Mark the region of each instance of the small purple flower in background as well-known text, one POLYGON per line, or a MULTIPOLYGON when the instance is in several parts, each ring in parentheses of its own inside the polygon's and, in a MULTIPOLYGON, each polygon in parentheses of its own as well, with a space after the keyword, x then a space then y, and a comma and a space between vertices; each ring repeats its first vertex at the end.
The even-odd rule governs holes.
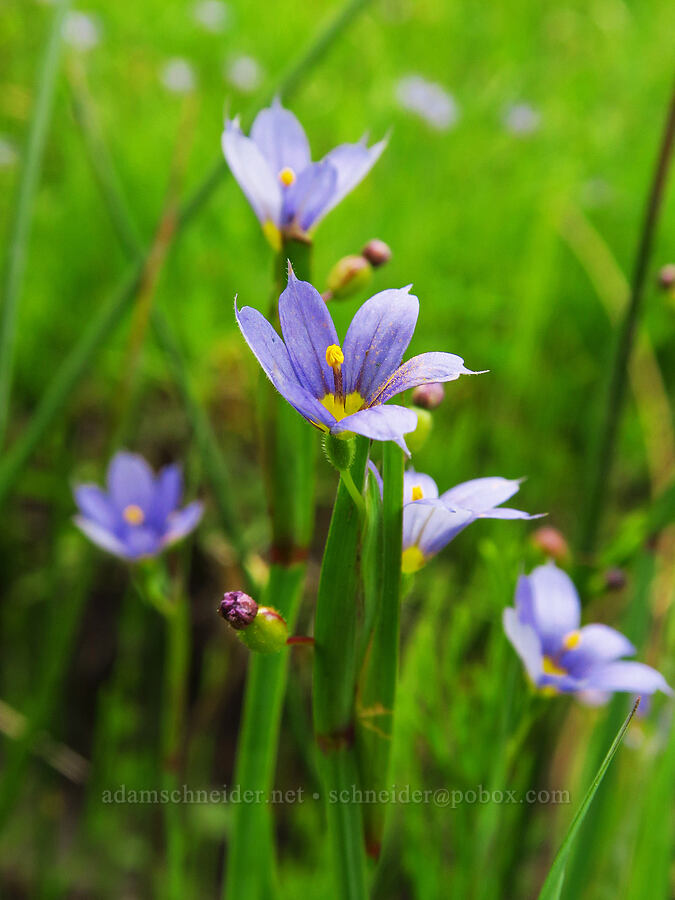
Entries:
POLYGON ((364 140, 358 143, 339 145, 318 162, 312 163, 308 139, 298 119, 276 99, 270 107, 260 111, 252 125, 250 138, 242 133, 238 118, 227 120, 222 137, 222 147, 227 163, 258 218, 270 243, 278 249, 281 234, 306 234, 364 178, 384 150, 386 139, 368 148, 364 140))
POLYGON ((539 128, 541 119, 540 113, 526 102, 521 102, 510 105, 504 110, 503 117, 503 124, 507 131, 514 135, 524 137, 536 132, 539 128))
POLYGON ((261 66, 255 58, 249 55, 242 54, 232 58, 227 62, 225 70, 225 78, 237 89, 245 93, 250 93, 258 88, 262 80, 262 73, 261 66))
POLYGON ((193 67, 189 61, 183 58, 171 58, 163 66, 160 73, 160 79, 164 87, 173 94, 187 94, 192 92, 196 89, 197 80, 195 72, 193 67))
POLYGON ((213 33, 218 33, 223 31, 227 27, 230 15, 228 6, 220 0, 200 0, 193 8, 193 16, 195 21, 203 28, 213 33))
POLYGON ((602 624, 591 624, 580 628, 581 607, 576 589, 568 575, 550 562, 534 569, 530 575, 519 577, 514 600, 515 608, 504 609, 503 620, 506 635, 520 657, 534 686, 549 692, 575 693, 597 699, 599 694, 622 692, 650 695, 659 690, 672 695, 672 690, 659 672, 643 663, 621 659, 635 654, 636 649, 626 637, 614 629, 602 624))
POLYGON ((63 26, 63 40, 74 49, 83 52, 89 51, 99 44, 101 37, 101 28, 96 18, 86 13, 77 11, 67 12, 63 26))
POLYGON ((400 364, 413 334, 419 311, 418 299, 409 293, 409 288, 385 290, 366 301, 354 316, 341 348, 328 307, 316 289, 310 283, 297 280, 290 265, 288 285, 279 299, 279 317, 283 340, 269 322, 254 307, 234 308, 244 338, 275 387, 296 410, 320 431, 348 437, 356 433, 377 440, 393 440, 407 453, 403 435, 417 428, 417 416, 414 411, 397 405, 383 406, 388 400, 408 389, 427 382, 453 381, 463 374, 475 374, 465 367, 462 359, 454 354, 439 352, 424 353, 400 364))
POLYGON ((428 560, 451 542, 464 529, 478 518, 505 519, 532 519, 540 517, 516 509, 499 507, 519 490, 521 481, 497 477, 485 477, 459 484, 440 495, 436 484, 430 476, 409 469, 404 475, 403 544, 402 569, 404 573, 412 573, 420 569, 428 560))
POLYGON ((74 494, 80 514, 75 517, 75 522, 82 532, 100 547, 117 556, 131 561, 157 555, 166 547, 184 537, 196 527, 203 513, 203 505, 196 501, 179 510, 183 490, 181 469, 177 464, 163 467, 156 476, 146 461, 138 455, 122 451, 113 456, 107 474, 107 492, 95 485, 84 484, 75 487, 74 494))
POLYGON ((445 131, 455 124, 459 116, 459 111, 455 99, 442 85, 429 81, 418 75, 411 75, 400 79, 396 86, 396 95, 399 105, 406 110, 414 113, 423 119, 433 128, 439 131, 445 131))

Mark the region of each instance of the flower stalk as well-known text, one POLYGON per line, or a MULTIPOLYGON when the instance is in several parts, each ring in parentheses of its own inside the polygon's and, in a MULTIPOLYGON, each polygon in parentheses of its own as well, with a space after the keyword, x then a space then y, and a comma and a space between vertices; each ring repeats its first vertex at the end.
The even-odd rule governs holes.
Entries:
MULTIPOLYGON (((399 651, 403 509, 403 478, 404 458, 400 449, 389 441, 383 445, 383 477, 382 544, 376 581, 381 583, 380 607, 377 611, 372 639, 366 653, 358 689, 356 729, 360 777, 364 791, 383 791, 389 782, 389 775, 399 651)), ((379 855, 385 822, 386 804, 369 804, 364 809, 365 842, 368 854, 376 859, 379 855)))
MULTIPOLYGON (((323 786, 334 867, 336 896, 350 900, 366 897, 366 876, 361 809, 352 796, 358 785, 358 773, 354 748, 354 697, 357 661, 356 653, 358 558, 361 518, 348 489, 341 476, 326 544, 318 591, 315 623, 314 690, 313 702, 315 735, 320 751, 319 767, 323 786)), ((354 459, 349 472, 357 488, 363 488, 369 441, 357 436, 354 459)))

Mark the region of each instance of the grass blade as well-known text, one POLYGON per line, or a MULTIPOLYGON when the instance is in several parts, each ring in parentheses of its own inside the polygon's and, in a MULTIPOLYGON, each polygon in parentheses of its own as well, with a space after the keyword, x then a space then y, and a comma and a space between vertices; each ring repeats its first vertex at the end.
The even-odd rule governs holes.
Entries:
POLYGON ((26 146, 23 170, 18 188, 18 196, 8 242, 2 306, 0 317, 0 448, 3 444, 9 416, 9 405, 12 381, 17 312, 26 259, 34 199, 39 177, 48 127, 51 116, 62 43, 61 33, 69 0, 60 0, 54 14, 51 28, 43 56, 41 70, 38 81, 37 97, 26 146))
POLYGON ((563 842, 554 860, 545 882, 539 895, 539 900, 560 900, 565 877, 565 869, 570 852, 587 812, 611 762, 619 747, 634 715, 639 705, 640 700, 638 697, 629 714, 623 723, 592 782, 570 826, 563 842))

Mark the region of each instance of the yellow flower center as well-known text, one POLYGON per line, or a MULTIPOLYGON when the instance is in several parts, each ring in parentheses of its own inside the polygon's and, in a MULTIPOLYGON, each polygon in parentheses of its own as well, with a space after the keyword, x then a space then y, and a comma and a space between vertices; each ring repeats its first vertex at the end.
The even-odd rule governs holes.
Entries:
POLYGON ((419 500, 423 498, 423 491, 421 486, 417 485, 412 487, 412 500, 415 501, 419 500))
POLYGON ((333 369, 341 367, 344 362, 344 355, 342 350, 339 345, 333 344, 328 347, 325 355, 326 361, 333 369))
POLYGON ((402 554, 401 567, 403 573, 410 574, 417 572, 425 564, 426 560, 424 555, 418 546, 412 546, 405 549, 402 554))
POLYGON ((293 169, 289 167, 283 167, 278 174, 278 178, 282 185, 288 187, 292 185, 296 180, 296 175, 293 169))
POLYGON ((143 510, 137 504, 130 504, 125 507, 123 511, 123 517, 128 524, 135 526, 143 524, 145 517, 143 510))
POLYGON ((358 411, 362 408, 364 402, 363 397, 356 391, 347 395, 344 399, 336 397, 335 393, 326 394, 320 401, 322 404, 338 421, 358 411))
POLYGON ((578 645, 581 639, 581 635, 579 630, 574 630, 566 635, 563 641, 563 646, 565 650, 571 650, 575 649, 578 645))
POLYGON ((542 666, 544 674, 561 676, 567 674, 566 670, 557 665, 553 658, 549 656, 544 656, 542 666))

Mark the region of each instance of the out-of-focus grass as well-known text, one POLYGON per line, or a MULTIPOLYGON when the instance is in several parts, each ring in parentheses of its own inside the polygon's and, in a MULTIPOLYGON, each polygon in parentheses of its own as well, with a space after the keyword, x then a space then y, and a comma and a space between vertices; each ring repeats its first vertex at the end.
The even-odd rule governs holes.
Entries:
MULTIPOLYGON (((335 261, 377 235, 393 246, 394 257, 373 288, 413 283, 422 309, 411 351, 447 348, 490 374, 449 385, 430 441, 414 460, 444 487, 478 475, 529 476, 518 497, 523 508, 549 511, 552 522, 573 537, 583 499, 589 432, 596 426, 610 354, 611 328, 593 287, 560 236, 560 222, 571 204, 582 209, 628 271, 672 75, 672 10, 664 0, 571 2, 563 6, 513 0, 492 6, 392 0, 376 3, 314 73, 293 104, 319 156, 340 141, 392 131, 388 149, 367 180, 323 223, 317 236, 315 273, 318 287, 335 261), (439 82, 452 93, 461 111, 455 127, 440 132, 397 107, 396 82, 412 72, 439 82), (529 102, 541 116, 533 134, 515 135, 503 127, 504 110, 514 102, 529 102)), ((125 595, 125 578, 114 563, 97 556, 97 571, 64 695, 52 714, 53 733, 94 762, 89 799, 36 762, 0 851, 5 889, 51 896, 63 888, 95 896, 146 895, 153 876, 156 809, 101 805, 98 795, 107 785, 152 783, 161 641, 152 618, 125 595)), ((217 157, 223 115, 250 102, 224 81, 224 65, 241 52, 254 56, 273 83, 334 8, 328 3, 230 4, 227 28, 216 35, 195 24, 192 5, 142 0, 136 4, 89 4, 100 28, 100 43, 80 56, 116 169, 142 235, 149 241, 163 204, 176 142, 189 147, 184 188, 197 184, 217 157), (195 69, 196 90, 186 97, 163 87, 160 71, 170 57, 185 57, 195 69)), ((403 647, 394 782, 422 787, 475 787, 490 780, 496 753, 526 703, 527 687, 501 634, 500 618, 527 550, 525 525, 479 522, 418 578, 403 614, 403 647)), ((4 590, 0 611, 0 698, 23 710, 30 705, 59 605, 85 565, 84 546, 70 525, 72 479, 97 477, 105 461, 129 335, 128 322, 112 338, 16 487, 0 528, 0 568, 4 590)), ((531 897, 582 794, 588 734, 604 714, 555 700, 544 714, 545 747, 526 742, 506 786, 570 788, 571 806, 500 807, 491 821, 475 806, 444 808, 415 804, 392 808, 392 827, 377 885, 381 896, 531 897), (489 855, 479 839, 491 835, 489 855)), ((262 491, 252 445, 257 372, 233 322, 233 298, 263 307, 268 299, 272 259, 244 197, 230 178, 176 244, 155 295, 182 336, 195 385, 226 452, 246 540, 265 549, 262 491)), ((38 194, 20 315, 10 440, 20 434, 55 368, 118 280, 126 263, 90 172, 62 79, 38 194)), ((200 532, 190 569, 195 647, 188 781, 196 786, 220 785, 230 779, 245 656, 212 619, 213 599, 231 576, 230 558, 212 514, 200 532)), ((636 801, 668 737, 669 714, 657 701, 618 759, 583 897, 654 897, 630 872, 630 859, 645 873, 653 860, 637 827, 646 814, 636 801)), ((33 0, 9 0, 0 10, 0 134, 21 149, 32 107, 36 64, 52 10, 33 0)), ((142 359, 141 395, 130 424, 130 444, 157 461, 185 455, 191 486, 204 482, 195 446, 161 354, 149 341, 142 359)), ((320 810, 308 803, 277 810, 286 896, 321 896, 320 810)), ((648 502, 647 473, 638 419, 628 407, 606 539, 617 533, 624 515, 648 502)), ((213 892, 228 813, 226 806, 189 808, 193 893, 213 892)), ((650 289, 645 320, 669 389, 675 378, 673 303, 650 289)), ((307 783, 306 754, 289 725, 282 744, 278 780, 284 787, 307 783)), ((631 571, 626 592, 596 598, 600 618, 617 625, 634 597, 631 571)), ((653 262, 664 263, 675 238, 672 191, 663 214, 653 262)), ((0 216, 8 222, 18 168, 0 166, 0 216)), ((320 549, 334 478, 323 470, 317 545, 320 549)), ((670 640, 661 640, 650 660, 671 675, 670 640)), ((299 649, 292 674, 305 689, 312 660, 299 649)), ((663 612, 671 602, 650 582, 641 597, 663 612)), ((333 310, 342 334, 361 297, 333 310)), ((672 772, 658 762, 660 783, 672 785, 672 772)), ((668 815, 652 787, 649 808, 668 815)))

